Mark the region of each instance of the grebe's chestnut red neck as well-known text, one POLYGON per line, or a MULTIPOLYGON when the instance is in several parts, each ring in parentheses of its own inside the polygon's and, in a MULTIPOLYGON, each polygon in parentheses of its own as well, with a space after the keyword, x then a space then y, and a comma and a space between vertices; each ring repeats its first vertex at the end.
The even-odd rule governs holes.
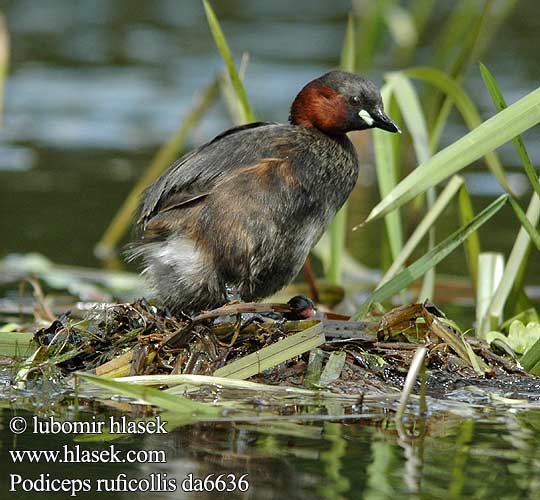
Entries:
POLYGON ((291 124, 309 128, 315 128, 329 135, 339 135, 355 130, 363 130, 371 128, 378 128, 392 132, 400 132, 399 128, 384 112, 382 99, 377 89, 373 83, 361 77, 351 73, 340 71, 332 71, 308 83, 296 97, 291 107, 290 120, 291 124))

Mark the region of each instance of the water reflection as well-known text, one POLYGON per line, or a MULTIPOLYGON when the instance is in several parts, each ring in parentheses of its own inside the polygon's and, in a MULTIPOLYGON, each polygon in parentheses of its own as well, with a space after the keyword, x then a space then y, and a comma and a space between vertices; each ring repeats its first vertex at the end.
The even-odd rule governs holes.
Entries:
MULTIPOLYGON (((4 410, 2 414, 0 440, 3 444, 0 462, 4 470, 31 479, 48 472, 51 477, 83 477, 95 482, 99 478, 116 479, 122 472, 129 478, 141 478, 156 474, 176 479, 178 484, 191 473, 195 477, 204 477, 209 474, 247 474, 250 487, 248 495, 231 493, 230 498, 270 499, 278 496, 294 499, 363 499, 375 500, 407 497, 433 499, 464 498, 537 498, 539 452, 536 444, 540 436, 540 411, 533 410, 517 414, 511 412, 478 420, 462 419, 444 414, 425 422, 411 421, 405 429, 397 430, 391 422, 382 420, 347 423, 328 422, 298 425, 294 428, 266 425, 259 428, 244 424, 201 424, 180 428, 166 435, 156 435, 113 441, 122 454, 130 449, 143 450, 165 450, 167 463, 123 464, 85 464, 83 468, 73 464, 53 464, 14 465, 8 450, 41 449, 60 449, 65 444, 91 450, 108 449, 110 442, 92 442, 80 437, 41 435, 12 435, 7 427, 12 411, 4 410)), ((178 492, 152 493, 151 498, 216 498, 215 494, 191 494, 178 492)), ((134 492, 121 497, 148 498, 149 493, 141 494, 134 492)), ((96 491, 85 494, 82 498, 98 498, 96 491)), ((4 492, 8 477, 4 475, 0 486, 4 492)), ((31 494, 17 493, 22 498, 30 498, 31 494)))

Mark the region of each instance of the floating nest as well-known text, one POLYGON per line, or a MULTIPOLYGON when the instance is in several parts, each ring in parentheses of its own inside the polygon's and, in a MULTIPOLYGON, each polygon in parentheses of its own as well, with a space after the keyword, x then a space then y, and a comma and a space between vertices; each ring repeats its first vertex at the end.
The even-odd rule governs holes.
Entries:
POLYGON ((53 364, 65 373, 81 370, 108 377, 162 374, 188 374, 226 376, 264 383, 314 388, 321 387, 334 392, 351 394, 401 389, 415 353, 421 345, 426 347, 427 391, 440 395, 466 385, 506 388, 511 393, 523 393, 530 385, 538 393, 537 379, 529 375, 513 360, 493 352, 485 342, 466 336, 436 307, 428 302, 402 306, 364 321, 353 321, 347 317, 328 313, 308 319, 290 320, 292 310, 288 304, 230 304, 195 317, 175 317, 144 300, 126 304, 103 305, 91 311, 83 321, 74 321, 67 313, 34 335, 39 347, 31 359, 35 367, 53 364))

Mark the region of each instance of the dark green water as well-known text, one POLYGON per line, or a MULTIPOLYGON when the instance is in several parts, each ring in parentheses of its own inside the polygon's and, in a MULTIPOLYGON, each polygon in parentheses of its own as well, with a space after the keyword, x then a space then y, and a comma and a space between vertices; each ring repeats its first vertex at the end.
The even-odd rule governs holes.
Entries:
MULTIPOLYGON (((303 424, 301 432, 269 433, 265 425, 227 424, 203 424, 181 427, 167 434, 143 436, 93 444, 82 443, 70 435, 22 434, 16 437, 7 429, 14 412, 4 410, 0 417, 0 432, 2 476, 0 482, 3 492, 13 487, 18 491, 10 494, 15 498, 35 498, 36 492, 22 492, 23 484, 29 489, 42 475, 48 479, 86 480, 89 491, 77 493, 76 498, 161 498, 346 499, 393 499, 397 498, 438 499, 540 499, 540 454, 537 444, 540 437, 540 411, 534 410, 518 413, 506 411, 475 419, 459 418, 451 414, 444 414, 429 421, 422 431, 422 421, 415 421, 415 429, 399 436, 392 423, 382 417, 359 419, 353 422, 315 422, 303 424), (129 450, 147 450, 144 459, 156 461, 148 450, 162 451, 164 455, 155 455, 162 463, 111 464, 35 463, 14 464, 10 450, 61 450, 65 447, 96 452, 110 449, 113 443, 119 458, 126 457, 129 450), (249 486, 248 492, 211 493, 182 491, 183 482, 190 474, 195 478, 203 478, 211 474, 234 474, 237 481, 243 474, 249 486), (116 488, 127 488, 117 479, 135 480, 148 479, 152 475, 176 480, 177 492, 97 492, 98 480, 116 481, 116 488), (21 477, 27 483, 15 483, 21 477)), ((38 493, 43 498, 69 498, 68 493, 38 493)), ((32 414, 17 413, 31 422, 32 414)), ((79 418, 91 418, 88 414, 80 414, 79 418)), ((98 419, 107 420, 101 413, 98 419)))

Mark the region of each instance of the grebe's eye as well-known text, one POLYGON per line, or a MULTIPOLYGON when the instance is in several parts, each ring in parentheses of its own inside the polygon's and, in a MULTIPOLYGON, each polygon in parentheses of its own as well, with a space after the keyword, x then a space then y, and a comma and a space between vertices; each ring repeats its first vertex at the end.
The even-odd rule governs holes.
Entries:
POLYGON ((355 105, 359 105, 361 102, 361 100, 360 96, 352 96, 350 99, 351 104, 355 105))

